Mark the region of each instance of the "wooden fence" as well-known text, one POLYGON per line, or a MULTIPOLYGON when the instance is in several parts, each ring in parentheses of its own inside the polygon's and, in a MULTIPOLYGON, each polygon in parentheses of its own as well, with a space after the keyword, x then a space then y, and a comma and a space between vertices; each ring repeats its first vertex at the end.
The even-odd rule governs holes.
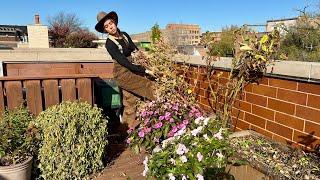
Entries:
POLYGON ((54 105, 66 100, 72 101, 77 100, 90 102, 88 103, 93 104, 93 81, 98 75, 82 75, 78 74, 76 75, 54 76, 26 77, 0 77, 0 111, 3 112, 6 107, 12 109, 19 106, 23 103, 29 108, 30 112, 36 115, 50 106, 54 105))

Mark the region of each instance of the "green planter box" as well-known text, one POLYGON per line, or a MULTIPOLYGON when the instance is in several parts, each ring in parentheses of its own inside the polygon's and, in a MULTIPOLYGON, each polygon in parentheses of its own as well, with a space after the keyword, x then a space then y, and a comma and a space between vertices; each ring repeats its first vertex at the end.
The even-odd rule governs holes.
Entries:
POLYGON ((102 80, 104 79, 100 79, 100 80, 95 81, 95 86, 96 102, 99 106, 103 108, 107 108, 116 109, 121 107, 122 106, 120 88, 116 85, 115 81, 108 79, 102 80))

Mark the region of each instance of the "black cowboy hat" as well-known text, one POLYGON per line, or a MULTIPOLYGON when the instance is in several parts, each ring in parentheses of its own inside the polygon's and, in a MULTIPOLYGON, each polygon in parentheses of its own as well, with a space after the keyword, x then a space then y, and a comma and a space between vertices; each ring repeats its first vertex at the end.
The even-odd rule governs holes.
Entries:
POLYGON ((114 21, 117 26, 118 22, 118 16, 116 12, 112 11, 108 13, 107 13, 103 11, 97 14, 97 21, 98 21, 96 25, 95 24, 95 29, 99 32, 104 33, 104 23, 107 19, 111 19, 114 20, 114 21))

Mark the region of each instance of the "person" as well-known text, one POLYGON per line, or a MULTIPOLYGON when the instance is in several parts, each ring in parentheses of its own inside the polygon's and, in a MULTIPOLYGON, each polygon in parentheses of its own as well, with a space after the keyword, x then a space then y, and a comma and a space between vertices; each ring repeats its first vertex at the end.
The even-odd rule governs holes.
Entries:
MULTIPOLYGON (((133 42, 129 35, 125 32, 119 30, 118 25, 118 16, 116 12, 112 11, 108 13, 102 11, 97 14, 97 23, 95 27, 96 30, 101 33, 107 33, 108 37, 106 41, 105 46, 108 52, 114 61, 113 76, 118 86, 122 89, 123 101, 123 106, 124 106, 122 119, 122 123, 129 128, 135 128, 139 123, 136 119, 136 103, 139 98, 145 98, 149 100, 155 100, 154 88, 155 83, 147 78, 146 79, 146 75, 154 76, 153 72, 141 66, 132 63, 131 53, 139 50, 133 42)), ((123 131, 123 127, 122 129, 119 131, 123 131)))

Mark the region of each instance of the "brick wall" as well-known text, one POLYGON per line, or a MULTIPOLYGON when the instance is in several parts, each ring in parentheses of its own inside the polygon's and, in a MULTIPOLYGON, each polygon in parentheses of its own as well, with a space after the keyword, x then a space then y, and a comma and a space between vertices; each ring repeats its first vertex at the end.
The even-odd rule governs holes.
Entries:
POLYGON ((81 74, 93 74, 97 75, 102 78, 112 78, 113 63, 112 62, 102 63, 95 62, 81 63, 54 63, 50 62, 52 63, 15 63, 5 64, 4 67, 4 74, 7 76, 32 76, 55 75, 60 75, 81 74))
MULTIPOLYGON (((320 84, 316 84, 270 77, 263 77, 258 84, 252 84, 248 85, 238 101, 235 104, 232 112, 234 129, 237 131, 239 130, 252 129, 277 141, 304 148, 319 148, 320 140, 320 84)), ((186 80, 193 85, 193 89, 197 100, 203 108, 210 111, 212 106, 212 99, 209 94, 209 84, 206 75, 204 66, 191 66, 186 74, 186 80)), ((229 72, 221 70, 217 70, 211 80, 212 85, 216 85, 216 82, 226 83, 229 72), (221 79, 217 80, 217 73, 222 73, 221 79)))

